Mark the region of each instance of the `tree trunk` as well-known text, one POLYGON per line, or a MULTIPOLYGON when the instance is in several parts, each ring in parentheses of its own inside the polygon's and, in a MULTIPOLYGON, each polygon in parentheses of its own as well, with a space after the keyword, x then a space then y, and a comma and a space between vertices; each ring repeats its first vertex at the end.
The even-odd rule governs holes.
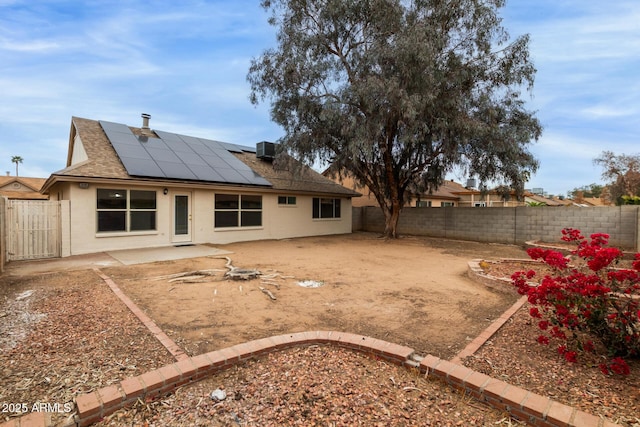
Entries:
POLYGON ((391 204, 390 209, 383 209, 385 217, 385 229, 384 234, 385 238, 394 239, 398 238, 397 227, 402 206, 399 203, 395 202, 391 204))

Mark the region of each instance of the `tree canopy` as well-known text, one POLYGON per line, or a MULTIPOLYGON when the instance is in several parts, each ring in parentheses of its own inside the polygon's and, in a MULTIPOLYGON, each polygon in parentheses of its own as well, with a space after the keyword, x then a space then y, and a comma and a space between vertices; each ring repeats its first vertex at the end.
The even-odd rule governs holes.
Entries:
POLYGON ((618 205, 625 204, 625 197, 632 198, 635 196, 640 196, 640 154, 630 155, 623 154, 617 155, 610 151, 603 151, 600 156, 594 159, 594 163, 603 167, 602 179, 609 181, 607 188, 610 198, 618 205))
POLYGON ((349 175, 372 192, 383 210, 386 220, 385 236, 396 237, 399 214, 412 195, 435 189, 442 183, 446 174, 456 168, 484 182, 506 183, 520 194, 531 173, 537 170, 538 162, 528 150, 528 145, 540 136, 542 129, 533 112, 526 110, 520 92, 533 87, 535 71, 528 52, 529 37, 525 35, 512 40, 502 26, 498 12, 505 0, 338 0, 263 0, 262 7, 271 12, 270 23, 277 28, 277 45, 253 60, 247 77, 252 89, 252 103, 270 99, 272 119, 286 130, 280 142, 283 150, 308 163, 319 161, 329 163, 332 173, 349 175))
POLYGON ((589 198, 600 198, 603 193, 604 187, 603 185, 594 183, 576 188, 568 192, 568 196, 575 199, 576 198, 588 197, 589 198))

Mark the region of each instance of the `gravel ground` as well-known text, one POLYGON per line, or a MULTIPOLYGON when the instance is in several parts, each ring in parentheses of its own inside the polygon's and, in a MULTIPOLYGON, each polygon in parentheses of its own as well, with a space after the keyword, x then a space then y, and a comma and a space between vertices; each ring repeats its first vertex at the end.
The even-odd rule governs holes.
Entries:
POLYGON ((275 353, 182 388, 170 396, 146 402, 139 402, 135 407, 115 413, 98 424, 102 427, 128 425, 171 426, 372 426, 494 426, 521 425, 502 413, 454 391, 436 379, 426 378, 417 372, 347 350, 328 346, 312 346, 275 353), (214 390, 224 390, 226 398, 220 401, 209 397, 214 390))
POLYGON ((78 395, 115 383, 129 376, 135 376, 175 361, 164 347, 153 337, 139 320, 126 308, 97 275, 91 271, 65 273, 68 281, 64 289, 48 288, 46 276, 2 282, 5 301, 0 307, 0 402, 3 406, 0 415, 0 422, 19 416, 24 408, 29 413, 35 404, 48 403, 60 411, 53 416, 53 422, 62 422, 72 414, 73 400, 78 395))

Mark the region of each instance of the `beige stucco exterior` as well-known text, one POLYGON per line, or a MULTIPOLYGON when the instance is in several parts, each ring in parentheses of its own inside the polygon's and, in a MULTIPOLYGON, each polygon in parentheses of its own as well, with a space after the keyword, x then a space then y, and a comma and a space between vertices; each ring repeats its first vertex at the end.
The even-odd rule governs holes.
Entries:
POLYGON ((243 241, 277 239, 316 235, 343 234, 352 232, 352 207, 350 198, 341 198, 341 217, 336 219, 312 219, 312 199, 319 196, 258 191, 250 189, 208 189, 204 188, 152 186, 132 183, 126 184, 104 183, 87 183, 89 188, 81 188, 80 182, 64 182, 56 185, 50 192, 51 198, 58 200, 69 200, 69 211, 63 222, 67 224, 63 238, 63 256, 74 255, 133 248, 169 246, 180 244, 224 244, 243 241), (97 232, 96 196, 98 188, 130 190, 149 190, 156 191, 156 230, 139 232, 97 232), (256 227, 214 228, 214 196, 216 192, 231 194, 249 194, 262 195, 262 226, 256 227), (188 195, 190 202, 190 235, 178 238, 173 235, 173 201, 175 195, 188 195), (278 205, 278 196, 292 195, 296 196, 296 205, 278 205), (166 187, 168 194, 163 194, 166 187))

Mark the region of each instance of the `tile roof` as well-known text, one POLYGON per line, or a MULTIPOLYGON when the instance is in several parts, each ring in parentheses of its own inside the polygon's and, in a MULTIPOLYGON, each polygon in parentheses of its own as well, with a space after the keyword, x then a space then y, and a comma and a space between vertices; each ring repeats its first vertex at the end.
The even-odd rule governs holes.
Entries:
MULTIPOLYGON (((99 122, 95 120, 73 117, 72 122, 68 159, 66 168, 53 173, 46 183, 45 188, 51 187, 55 181, 65 181, 74 178, 85 178, 134 180, 140 182, 173 182, 211 185, 219 188, 231 186, 236 187, 245 185, 183 180, 170 181, 166 179, 140 178, 130 176, 122 163, 99 122), (71 165, 71 151, 77 134, 87 155, 87 160, 71 165)), ((255 187, 267 191, 279 191, 302 192, 353 197, 360 194, 341 186, 291 158, 286 161, 287 166, 283 167, 279 166, 280 162, 272 163, 268 161, 258 159, 255 154, 255 147, 241 147, 245 151, 238 153, 233 151, 233 155, 271 183, 272 187, 255 187)), ((129 127, 132 132, 137 135, 143 135, 152 131, 133 127, 129 127)))

